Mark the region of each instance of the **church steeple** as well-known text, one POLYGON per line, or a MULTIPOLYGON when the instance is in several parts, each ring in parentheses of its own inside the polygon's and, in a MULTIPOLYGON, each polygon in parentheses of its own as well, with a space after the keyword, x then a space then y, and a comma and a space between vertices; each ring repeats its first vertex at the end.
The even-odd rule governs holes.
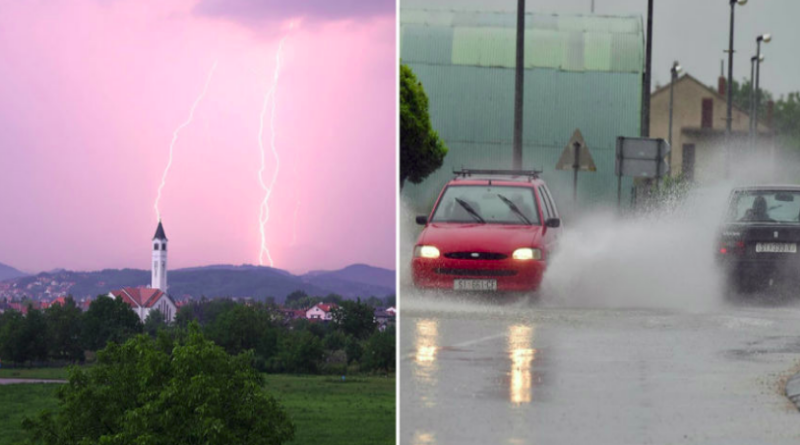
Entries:
POLYGON ((151 287, 159 289, 163 292, 167 293, 167 245, 168 241, 160 219, 153 239, 151 279, 151 287))
POLYGON ((154 240, 162 240, 167 241, 167 238, 165 234, 161 220, 160 219, 153 239, 154 240))

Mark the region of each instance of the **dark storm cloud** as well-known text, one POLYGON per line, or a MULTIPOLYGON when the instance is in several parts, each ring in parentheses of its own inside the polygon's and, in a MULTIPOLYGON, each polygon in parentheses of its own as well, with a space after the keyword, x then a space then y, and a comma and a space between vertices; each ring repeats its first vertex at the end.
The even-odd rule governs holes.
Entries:
POLYGON ((196 7, 196 12, 207 15, 222 17, 248 22, 257 21, 274 21, 298 17, 302 17, 314 21, 330 21, 352 19, 363 19, 394 14, 395 10, 395 0, 201 0, 196 7))

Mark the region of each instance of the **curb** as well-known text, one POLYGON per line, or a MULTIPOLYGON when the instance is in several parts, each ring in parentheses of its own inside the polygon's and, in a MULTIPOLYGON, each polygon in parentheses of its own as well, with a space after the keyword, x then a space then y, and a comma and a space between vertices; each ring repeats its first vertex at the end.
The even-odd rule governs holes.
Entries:
POLYGON ((790 401, 792 401, 796 407, 800 410, 800 373, 794 375, 787 381, 786 386, 785 392, 790 401))

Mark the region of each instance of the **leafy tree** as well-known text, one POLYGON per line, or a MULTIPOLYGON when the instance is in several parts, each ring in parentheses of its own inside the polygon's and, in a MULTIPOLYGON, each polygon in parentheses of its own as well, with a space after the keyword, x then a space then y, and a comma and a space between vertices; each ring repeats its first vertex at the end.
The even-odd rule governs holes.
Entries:
POLYGON ((238 304, 230 299, 207 299, 204 297, 199 301, 195 301, 181 307, 176 314, 175 322, 178 327, 186 327, 193 321, 197 321, 201 326, 205 326, 214 322, 220 314, 225 312, 238 304))
POLYGON ((396 307, 396 297, 395 295, 391 295, 384 298, 384 307, 396 307))
POLYGON ((448 150, 444 143, 432 128, 428 108, 428 98, 421 84, 408 66, 401 64, 400 69, 400 183, 401 189, 407 178, 412 183, 417 184, 442 166, 443 160, 448 150))
POLYGON ((781 97, 776 104, 775 111, 774 128, 778 133, 783 144, 798 150, 800 150, 800 92, 792 92, 785 97, 781 97))
POLYGON ((234 354, 253 349, 257 355, 263 358, 269 358, 277 352, 277 329, 273 321, 273 313, 267 306, 260 304, 249 306, 238 304, 234 304, 219 314, 213 322, 207 325, 205 331, 208 337, 228 352, 234 354))
POLYGON ((304 296, 290 300, 287 300, 286 307, 294 309, 306 309, 311 307, 323 301, 321 297, 304 296))
POLYGON ((145 335, 139 335, 120 345, 112 343, 98 354, 98 364, 88 369, 74 368, 70 370, 69 383, 58 390, 59 408, 56 412, 46 411, 22 423, 32 443, 48 445, 85 444, 147 444, 151 445, 184 444, 251 444, 278 445, 293 439, 294 428, 287 415, 275 400, 263 391, 263 377, 250 366, 253 357, 251 353, 231 356, 201 335, 198 324, 193 323, 185 340, 159 347, 156 341, 145 335))
POLYGON ((44 316, 46 324, 47 339, 49 355, 52 359, 72 362, 83 361, 84 357, 83 340, 81 334, 83 314, 72 297, 68 296, 63 304, 53 304, 44 311, 44 316))
POLYGON ((296 290, 287 295, 285 302, 286 307, 293 307, 292 304, 300 300, 302 300, 308 297, 308 295, 305 291, 301 290, 296 290))
POLYGON ((101 295, 91 303, 84 317, 84 327, 83 331, 84 345, 90 350, 98 350, 102 348, 109 342, 122 343, 134 335, 142 332, 142 324, 139 318, 129 305, 118 297, 113 299, 105 295, 101 295))
POLYGON ((0 357, 6 360, 18 363, 23 363, 28 360, 27 351, 27 347, 24 342, 24 327, 25 321, 22 313, 14 310, 9 310, 0 315, 0 357))
POLYGON ((321 340, 318 337, 307 331, 291 332, 282 338, 280 356, 286 371, 303 374, 314 374, 318 372, 322 360, 324 356, 324 351, 321 340))
POLYGON ((388 373, 395 367, 395 336, 392 331, 387 330, 382 332, 378 331, 373 334, 366 343, 364 350, 362 363, 366 368, 376 370, 382 370, 388 373))
MULTIPOLYGON (((752 84, 749 79, 744 79, 741 83, 735 80, 733 81, 732 90, 733 100, 734 104, 749 114, 753 97, 751 96, 752 84)), ((759 87, 760 93, 759 112, 760 120, 763 122, 767 115, 767 103, 774 98, 771 93, 759 87)))
POLYGON ((147 316, 143 325, 143 332, 151 336, 151 337, 155 337, 160 330, 165 330, 168 326, 164 314, 158 309, 154 309, 149 312, 147 316))
POLYGON ((348 363, 356 362, 361 360, 363 355, 364 349, 360 341, 352 336, 348 336, 345 343, 345 350, 347 357, 348 363))
MULTIPOLYGON (((764 123, 767 116, 768 101, 775 101, 773 120, 771 127, 777 134, 780 145, 800 150, 800 113, 800 92, 792 92, 775 100, 773 94, 763 88, 759 88, 760 93, 759 110, 759 122, 764 123)), ((749 113, 753 97, 751 94, 752 84, 749 79, 744 79, 741 83, 734 81, 732 87, 734 103, 745 111, 749 113)))
POLYGON ((374 296, 371 296, 365 300, 365 303, 370 306, 374 308, 382 307, 384 302, 383 301, 383 300, 379 298, 374 296))
POLYGON ((331 293, 330 293, 322 299, 322 302, 328 304, 340 304, 345 299, 341 296, 337 294, 331 293))
POLYGON ((335 330, 328 333, 323 340, 324 347, 328 350, 332 350, 333 351, 343 349, 345 346, 347 339, 346 335, 342 331, 338 330, 335 330))
POLYGON ((359 339, 366 339, 376 330, 377 326, 374 316, 374 308, 368 304, 362 303, 359 298, 357 301, 345 301, 339 306, 332 310, 332 319, 334 324, 341 329, 345 334, 354 336, 359 339))
POLYGON ((25 349, 25 353, 27 360, 36 361, 46 361, 48 354, 48 347, 46 335, 47 325, 43 313, 39 310, 29 306, 26 314, 24 318, 23 329, 19 340, 25 349))

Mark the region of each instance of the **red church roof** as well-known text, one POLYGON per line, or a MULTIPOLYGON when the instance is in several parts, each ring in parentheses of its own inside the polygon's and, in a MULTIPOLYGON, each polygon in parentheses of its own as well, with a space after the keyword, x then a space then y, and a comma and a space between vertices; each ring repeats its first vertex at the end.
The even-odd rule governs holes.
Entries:
POLYGON ((136 288, 128 287, 120 290, 115 290, 110 293, 116 297, 120 297, 127 303, 133 307, 144 307, 149 308, 153 306, 160 298, 164 294, 161 290, 152 288, 136 288))

